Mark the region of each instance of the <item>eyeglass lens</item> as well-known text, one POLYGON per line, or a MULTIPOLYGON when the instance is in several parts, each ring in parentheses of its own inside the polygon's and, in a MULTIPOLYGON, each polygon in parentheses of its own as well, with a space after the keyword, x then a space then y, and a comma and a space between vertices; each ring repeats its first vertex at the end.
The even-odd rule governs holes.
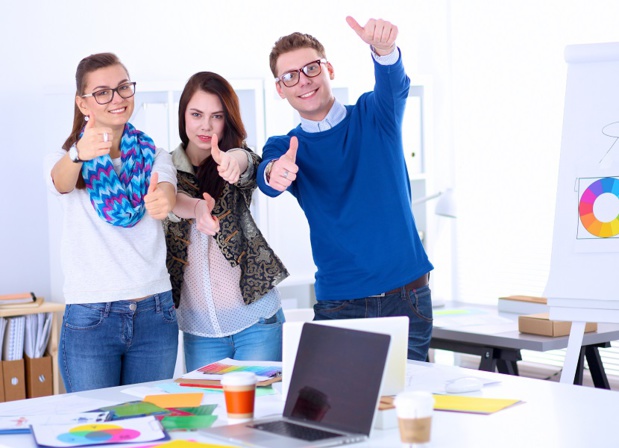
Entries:
POLYGON ((292 87, 298 83, 300 79, 300 72, 302 71, 307 77, 312 78, 317 76, 321 74, 321 61, 317 60, 310 63, 306 65, 300 69, 287 72, 283 74, 280 78, 284 85, 288 87, 292 87))
POLYGON ((115 92, 119 94, 122 98, 126 99, 132 97, 135 93, 135 83, 127 83, 121 85, 114 89, 104 89, 91 93, 99 105, 107 104, 113 100, 113 96, 115 92))

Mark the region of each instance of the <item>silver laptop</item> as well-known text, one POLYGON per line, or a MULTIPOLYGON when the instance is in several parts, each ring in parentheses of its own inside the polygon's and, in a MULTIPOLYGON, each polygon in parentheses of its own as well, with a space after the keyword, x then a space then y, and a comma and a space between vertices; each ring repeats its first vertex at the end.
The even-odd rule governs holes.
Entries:
MULTIPOLYGON (((311 323, 387 334, 392 337, 381 388, 381 396, 388 395, 395 395, 405 389, 406 379, 406 370, 408 351, 409 329, 409 318, 405 316, 392 316, 386 317, 344 319, 313 321, 311 323)), ((303 321, 293 321, 283 323, 282 346, 282 398, 286 398, 300 338, 303 321)))
POLYGON ((325 447, 360 442, 369 438, 380 395, 381 383, 391 339, 390 335, 308 323, 304 323, 282 417, 260 419, 244 423, 200 430, 205 434, 239 445, 250 447, 280 448, 325 447))

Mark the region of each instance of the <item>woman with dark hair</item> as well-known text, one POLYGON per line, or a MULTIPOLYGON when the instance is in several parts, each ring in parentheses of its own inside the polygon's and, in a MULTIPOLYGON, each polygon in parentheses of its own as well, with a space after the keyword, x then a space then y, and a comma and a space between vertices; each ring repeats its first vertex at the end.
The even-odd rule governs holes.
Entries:
POLYGON ((172 378, 177 356, 178 328, 169 275, 165 265, 166 250, 162 221, 173 208, 176 198, 176 172, 168 152, 156 148, 151 138, 128 123, 134 108, 135 82, 131 81, 127 69, 113 53, 102 53, 88 56, 80 61, 76 74, 75 110, 72 131, 63 146, 50 154, 47 160, 47 183, 50 191, 58 197, 64 209, 63 234, 61 252, 65 280, 64 293, 66 305, 60 339, 60 369, 67 392, 72 392, 172 378))
POLYGON ((179 103, 179 134, 182 142, 172 155, 178 178, 177 201, 167 225, 168 264, 180 327, 183 332, 186 367, 188 371, 228 357, 241 360, 281 360, 281 328, 284 320, 279 292, 275 286, 289 275, 285 267, 269 246, 252 218, 249 208, 256 185, 256 170, 261 160, 245 143, 246 133, 241 117, 238 97, 230 84, 220 75, 210 72, 200 72, 192 76, 186 84, 179 103))

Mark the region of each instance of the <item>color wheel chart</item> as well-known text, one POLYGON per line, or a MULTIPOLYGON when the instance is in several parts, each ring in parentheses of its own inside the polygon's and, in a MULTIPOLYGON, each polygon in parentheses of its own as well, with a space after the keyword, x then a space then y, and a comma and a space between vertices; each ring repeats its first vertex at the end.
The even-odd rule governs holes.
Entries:
POLYGON ((273 366, 242 366, 227 364, 219 362, 216 362, 197 369, 199 371, 205 374, 215 374, 220 375, 233 372, 252 372, 258 376, 269 377, 273 377, 281 373, 281 367, 273 366))
POLYGON ((578 206, 579 224, 577 234, 577 239, 601 239, 618 238, 619 232, 619 177, 605 177, 601 178, 578 178, 579 201, 578 206))
POLYGON ((136 430, 127 428, 113 424, 100 424, 96 425, 90 425, 76 426, 69 431, 58 436, 58 440, 76 446, 100 444, 107 444, 128 442, 132 441, 140 436, 140 432, 136 430))

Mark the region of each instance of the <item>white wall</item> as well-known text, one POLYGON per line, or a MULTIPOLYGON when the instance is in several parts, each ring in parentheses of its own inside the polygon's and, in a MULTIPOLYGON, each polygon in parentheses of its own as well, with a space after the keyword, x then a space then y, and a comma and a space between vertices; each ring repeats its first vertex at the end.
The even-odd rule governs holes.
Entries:
POLYGON ((567 66, 564 60, 564 49, 567 44, 619 41, 619 33, 616 20, 619 15, 619 2, 607 0, 538 1, 534 0, 512 1, 469 0, 451 2, 451 17, 453 77, 453 132, 457 169, 455 173, 459 201, 457 270, 459 287, 454 296, 469 301, 495 304, 498 296, 515 294, 542 295, 546 284, 550 262, 567 66))
POLYGON ((0 237, 0 292, 32 291, 57 301, 62 301, 58 247, 60 218, 46 192, 43 180, 43 157, 49 149, 61 145, 71 127, 75 68, 80 59, 88 54, 105 51, 115 52, 129 69, 132 79, 140 83, 183 83, 194 72, 205 70, 215 71, 228 78, 263 78, 267 87, 265 101, 267 135, 288 132, 294 118, 288 105, 275 95, 268 65, 268 54, 276 39, 295 30, 314 34, 325 45, 329 59, 335 67, 336 84, 350 87, 352 99, 373 86, 369 51, 344 21, 348 13, 363 23, 370 17, 382 17, 400 25, 399 43, 408 72, 432 75, 435 96, 435 128, 441 130, 434 137, 435 150, 428 156, 437 184, 448 184, 451 171, 449 124, 449 75, 447 1, 402 0, 387 2, 348 0, 335 1, 319 0, 287 8, 281 1, 240 1, 180 0, 175 2, 146 0, 113 0, 102 2, 28 0, 20 2, 4 2, 0 23, 0 61, 1 134, 3 138, 5 161, 0 167, 0 209, 3 217, 0 237))

